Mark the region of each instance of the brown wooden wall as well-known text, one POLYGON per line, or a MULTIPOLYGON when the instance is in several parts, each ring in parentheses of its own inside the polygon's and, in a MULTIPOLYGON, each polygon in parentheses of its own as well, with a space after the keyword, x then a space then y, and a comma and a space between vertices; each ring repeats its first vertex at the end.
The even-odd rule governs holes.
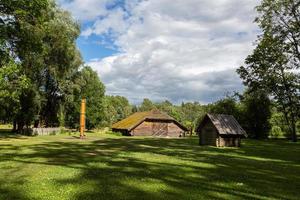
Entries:
POLYGON ((131 135, 140 136, 151 136, 170 137, 178 137, 181 135, 183 135, 184 130, 183 130, 173 122, 155 122, 145 121, 131 131, 131 135))
POLYGON ((241 141, 240 137, 230 137, 226 138, 222 137, 219 137, 218 139, 218 143, 217 141, 219 147, 240 147, 240 143, 241 141))
POLYGON ((210 121, 206 121, 208 122, 202 127, 200 134, 200 142, 198 142, 202 145, 208 145, 217 146, 217 131, 216 129, 210 121))
POLYGON ((145 121, 142 123, 134 129, 131 131, 131 135, 140 136, 147 136, 152 135, 152 122, 147 122, 145 121))
POLYGON ((225 137, 218 134, 218 133, 211 121, 207 121, 205 125, 203 126, 201 130, 199 140, 200 138, 199 144, 202 145, 208 145, 222 147, 240 147, 241 139, 239 136, 233 136, 229 135, 225 137))
POLYGON ((185 131, 181 129, 178 125, 173 122, 169 123, 168 124, 168 136, 172 137, 176 137, 183 136, 184 132, 185 131))

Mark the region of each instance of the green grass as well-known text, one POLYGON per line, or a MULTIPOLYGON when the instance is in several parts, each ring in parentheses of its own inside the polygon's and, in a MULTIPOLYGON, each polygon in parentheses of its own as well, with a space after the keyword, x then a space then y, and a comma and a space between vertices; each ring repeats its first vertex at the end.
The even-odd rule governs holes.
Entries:
POLYGON ((52 200, 75 199, 147 199, 151 200, 162 199, 294 199, 299 199, 300 191, 300 145, 282 140, 264 141, 244 140, 241 148, 219 148, 203 146, 198 146, 197 138, 170 139, 131 137, 124 137, 99 133, 89 133, 87 139, 81 140, 74 136, 70 135, 27 137, 4 134, 0 137, 0 199, 6 200, 29 199, 47 199, 52 200))

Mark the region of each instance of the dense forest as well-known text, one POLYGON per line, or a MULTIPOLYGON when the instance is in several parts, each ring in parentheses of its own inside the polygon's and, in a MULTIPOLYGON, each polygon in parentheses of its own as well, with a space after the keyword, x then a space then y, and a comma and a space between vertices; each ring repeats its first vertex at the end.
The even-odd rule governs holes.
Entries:
POLYGON ((233 114, 252 138, 287 137, 297 142, 297 130, 300 130, 300 78, 299 74, 300 66, 300 19, 299 4, 291 0, 285 1, 275 1, 263 0, 260 6, 256 7, 258 15, 256 21, 262 31, 258 36, 255 50, 245 59, 245 65, 240 67, 237 71, 245 85, 245 90, 242 94, 238 93, 225 97, 214 103, 204 105, 198 102, 184 102, 180 105, 174 105, 168 100, 161 102, 153 102, 149 99, 144 99, 140 105, 131 105, 126 97, 105 95, 105 87, 98 75, 91 67, 85 65, 79 51, 76 46, 76 40, 80 34, 80 25, 71 17, 70 13, 63 10, 53 0, 1 0, 0 6, 0 121, 13 124, 13 131, 23 132, 25 128, 33 126, 78 128, 79 124, 80 101, 83 97, 87 99, 87 106, 86 121, 88 129, 108 127, 134 112, 157 108, 169 114, 189 128, 192 132, 202 118, 207 113, 233 114))

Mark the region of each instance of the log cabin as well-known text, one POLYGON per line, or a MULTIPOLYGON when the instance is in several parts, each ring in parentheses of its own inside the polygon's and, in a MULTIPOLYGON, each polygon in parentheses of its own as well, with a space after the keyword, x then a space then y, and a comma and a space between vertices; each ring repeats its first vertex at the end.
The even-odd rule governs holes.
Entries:
POLYGON ((153 110, 145 112, 137 112, 122 120, 112 125, 112 131, 116 132, 120 132, 124 135, 131 136, 147 136, 168 137, 179 137, 183 136, 188 129, 182 125, 177 121, 173 118, 165 113, 162 112, 157 109, 153 109, 153 110))
POLYGON ((206 114, 205 116, 197 128, 196 131, 198 133, 199 139, 199 144, 202 145, 208 145, 220 147, 240 147, 241 143, 241 138, 247 137, 246 133, 237 121, 232 115, 216 114, 206 114))

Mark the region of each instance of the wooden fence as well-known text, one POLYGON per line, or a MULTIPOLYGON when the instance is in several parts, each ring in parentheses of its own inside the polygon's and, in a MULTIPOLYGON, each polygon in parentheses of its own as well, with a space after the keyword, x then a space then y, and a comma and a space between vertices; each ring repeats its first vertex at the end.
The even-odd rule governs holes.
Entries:
POLYGON ((52 128, 31 128, 30 133, 32 135, 52 135, 59 134, 61 132, 61 128, 59 127, 54 127, 52 128))

